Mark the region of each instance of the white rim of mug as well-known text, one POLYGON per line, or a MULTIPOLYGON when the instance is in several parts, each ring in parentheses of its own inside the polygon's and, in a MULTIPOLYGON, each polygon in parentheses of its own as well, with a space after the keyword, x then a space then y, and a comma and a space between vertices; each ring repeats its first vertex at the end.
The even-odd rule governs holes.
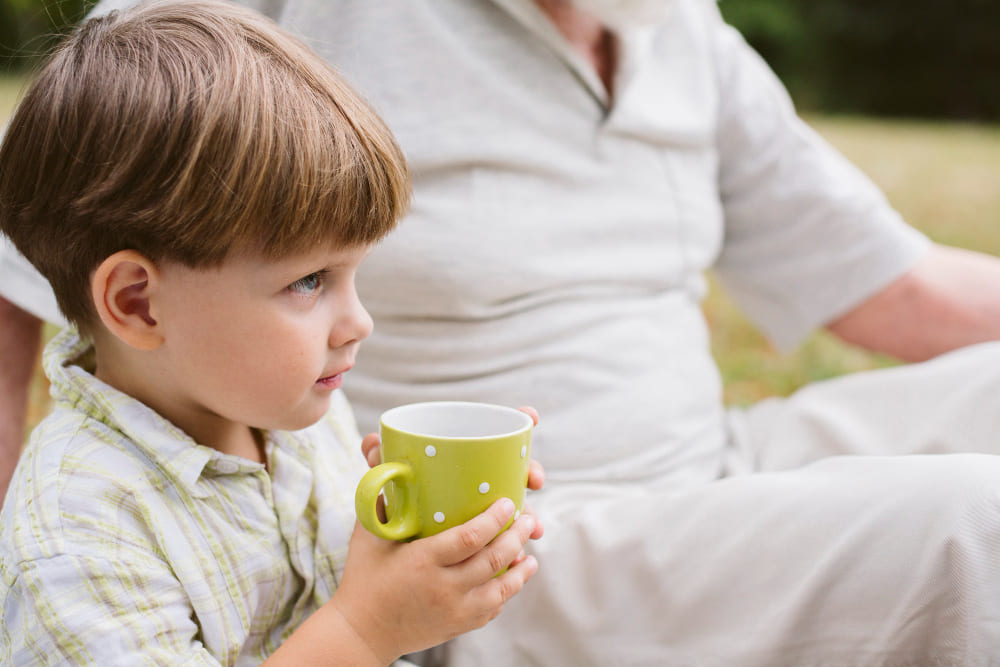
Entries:
POLYGON ((490 440, 518 435, 531 429, 534 425, 532 417, 518 409, 498 404, 464 401, 429 401, 400 405, 385 411, 380 418, 380 426, 401 433, 419 437, 431 438, 442 441, 465 441, 490 440), (480 436, 444 436, 404 429, 392 424, 386 421, 401 413, 436 406, 447 407, 465 406, 505 413, 523 420, 522 426, 510 431, 480 436))

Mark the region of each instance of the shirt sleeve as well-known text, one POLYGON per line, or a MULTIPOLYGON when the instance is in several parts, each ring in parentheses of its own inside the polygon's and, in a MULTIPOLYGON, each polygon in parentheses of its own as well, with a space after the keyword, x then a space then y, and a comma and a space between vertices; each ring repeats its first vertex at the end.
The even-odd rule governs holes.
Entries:
POLYGON ((46 321, 60 325, 66 324, 48 282, 17 250, 7 237, 0 233, 0 295, 21 308, 46 321))
POLYGON ((930 244, 926 238, 904 222, 873 183, 798 118, 783 85, 740 35, 719 18, 713 39, 719 95, 718 127, 719 183, 726 221, 724 248, 715 268, 730 294, 745 313, 779 348, 790 349, 816 328, 846 312, 907 271, 930 244))
POLYGON ((192 611, 178 583, 165 565, 154 567, 149 564, 80 556, 59 555, 22 564, 9 580, 3 606, 3 664, 62 665, 219 665, 198 640, 198 628, 192 618, 192 611))

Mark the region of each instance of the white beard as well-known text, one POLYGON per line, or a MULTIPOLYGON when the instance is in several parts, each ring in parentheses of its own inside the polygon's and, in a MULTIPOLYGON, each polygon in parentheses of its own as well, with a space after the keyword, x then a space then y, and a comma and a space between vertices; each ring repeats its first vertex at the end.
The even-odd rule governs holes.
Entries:
POLYGON ((598 19, 609 28, 630 28, 656 25, 663 22, 670 13, 674 4, 673 0, 571 0, 572 4, 578 9, 591 15, 598 19))

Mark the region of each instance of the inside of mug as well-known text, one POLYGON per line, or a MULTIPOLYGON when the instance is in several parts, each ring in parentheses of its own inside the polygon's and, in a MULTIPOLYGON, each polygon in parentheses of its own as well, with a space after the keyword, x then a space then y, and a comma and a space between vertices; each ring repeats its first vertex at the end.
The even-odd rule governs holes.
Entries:
POLYGON ((382 422, 389 427, 412 434, 436 437, 471 438, 494 437, 518 432, 531 427, 532 423, 530 416, 515 409, 497 405, 462 402, 431 402, 406 405, 391 409, 382 415, 382 422))

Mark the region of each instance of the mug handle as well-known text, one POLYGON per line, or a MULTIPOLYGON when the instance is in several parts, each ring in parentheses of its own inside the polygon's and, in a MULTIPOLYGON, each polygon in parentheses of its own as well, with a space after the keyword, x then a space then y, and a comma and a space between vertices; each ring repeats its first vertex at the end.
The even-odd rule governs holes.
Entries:
POLYGON ((384 539, 399 541, 407 539, 417 534, 420 526, 416 505, 411 499, 412 485, 415 480, 412 468, 408 464, 393 461, 380 464, 368 470, 362 478, 356 490, 355 505, 357 518, 368 531, 384 539), (377 504, 379 495, 384 486, 394 480, 399 501, 395 503, 394 511, 385 524, 380 521, 377 514, 377 504))

